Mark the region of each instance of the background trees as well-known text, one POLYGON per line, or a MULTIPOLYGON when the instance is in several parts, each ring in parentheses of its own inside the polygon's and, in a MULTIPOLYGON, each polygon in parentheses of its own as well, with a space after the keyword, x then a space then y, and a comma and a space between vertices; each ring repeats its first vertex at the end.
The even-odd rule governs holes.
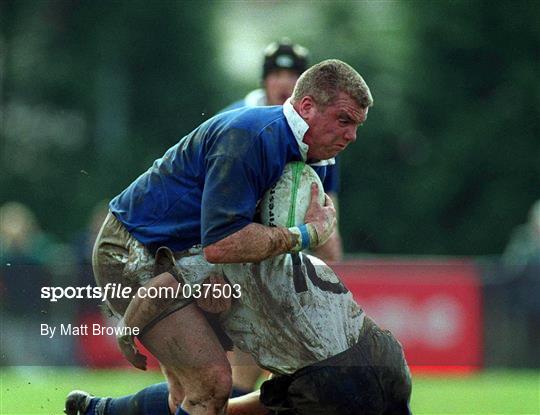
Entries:
POLYGON ((257 85, 259 70, 245 72, 249 62, 259 62, 262 48, 271 41, 286 35, 310 48, 313 62, 333 56, 349 62, 364 75, 376 99, 365 126, 360 128, 357 143, 342 156, 341 226, 347 252, 471 255, 501 252, 514 225, 525 221, 529 206, 540 197, 539 81, 540 9, 538 2, 337 2, 272 4, 268 3, 144 2, 43 2, 5 1, 0 4, 0 142, 1 146, 0 201, 19 200, 33 209, 45 229, 66 240, 85 224, 95 203, 113 197, 183 135, 224 106, 257 85))

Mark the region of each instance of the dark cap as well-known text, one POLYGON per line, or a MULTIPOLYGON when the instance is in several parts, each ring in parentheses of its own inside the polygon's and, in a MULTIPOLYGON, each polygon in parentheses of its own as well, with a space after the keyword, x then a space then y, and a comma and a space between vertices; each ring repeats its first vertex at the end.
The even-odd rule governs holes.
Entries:
POLYGON ((264 52, 263 79, 273 70, 284 69, 295 71, 299 75, 307 69, 308 65, 308 50, 305 48, 297 44, 292 44, 289 39, 285 38, 278 42, 274 42, 267 46, 264 52))

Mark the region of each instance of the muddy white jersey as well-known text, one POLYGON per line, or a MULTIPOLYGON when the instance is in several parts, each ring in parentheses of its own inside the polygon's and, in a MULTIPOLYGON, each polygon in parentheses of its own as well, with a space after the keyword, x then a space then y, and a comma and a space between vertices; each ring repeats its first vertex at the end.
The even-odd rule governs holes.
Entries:
POLYGON ((315 257, 300 253, 282 255, 268 259, 257 264, 230 264, 222 265, 225 275, 231 284, 239 284, 241 288, 241 298, 234 302, 230 310, 222 315, 222 326, 238 348, 253 355, 259 365, 274 373, 289 374, 299 369, 337 354, 351 347, 357 342, 364 318, 364 313, 353 299, 352 295, 328 265, 315 257))

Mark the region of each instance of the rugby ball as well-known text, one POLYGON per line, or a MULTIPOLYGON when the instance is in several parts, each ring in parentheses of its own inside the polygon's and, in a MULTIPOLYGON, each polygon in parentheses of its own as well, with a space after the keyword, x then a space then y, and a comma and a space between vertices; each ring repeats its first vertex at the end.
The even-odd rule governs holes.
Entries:
POLYGON ((274 226, 289 227, 303 225, 305 214, 309 206, 311 198, 311 185, 314 181, 319 187, 319 203, 323 205, 325 199, 323 185, 317 173, 309 166, 302 162, 291 162, 286 165, 280 179, 266 192, 261 201, 261 223, 268 226, 274 226))

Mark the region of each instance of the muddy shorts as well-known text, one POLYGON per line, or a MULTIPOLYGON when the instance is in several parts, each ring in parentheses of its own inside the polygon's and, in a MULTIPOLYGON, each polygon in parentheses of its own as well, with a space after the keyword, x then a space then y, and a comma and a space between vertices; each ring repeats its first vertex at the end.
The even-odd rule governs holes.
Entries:
MULTIPOLYGON (((98 285, 102 287, 109 283, 131 288, 131 293, 136 293, 138 289, 148 283, 151 278, 168 270, 181 284, 201 284, 208 275, 210 265, 204 258, 200 246, 185 251, 172 253, 168 248, 159 248, 155 255, 129 233, 124 226, 113 214, 109 212, 97 237, 94 247, 92 261, 95 278, 98 285), (168 251, 168 255, 159 255, 163 251, 168 251), (178 277, 180 267, 182 271, 182 277, 178 277)), ((232 341, 221 328, 217 315, 203 312, 207 320, 213 329, 225 350, 232 350, 232 341)), ((179 297, 144 328, 143 332, 150 329, 152 325, 169 315, 193 302, 193 298, 179 297)), ((131 296, 127 299, 115 297, 108 299, 107 304, 114 315, 118 317, 122 317, 131 300, 131 296)))
POLYGON ((355 415, 407 415, 411 413, 408 406, 412 388, 410 373, 403 354, 402 347, 389 331, 380 329, 372 320, 366 317, 358 342, 354 346, 339 354, 299 370, 291 375, 278 376, 262 384, 260 400, 273 414, 288 415, 296 414, 355 415))
MULTIPOLYGON (((113 214, 109 212, 97 237, 94 247, 92 259, 93 269, 97 284, 102 287, 109 283, 118 286, 131 288, 131 293, 135 294, 140 287, 148 283, 150 279, 158 273, 155 257, 146 247, 129 234, 123 225, 113 214)), ((118 298, 121 296, 113 296, 106 301, 114 315, 122 316, 132 298, 118 298)), ((175 307, 188 305, 187 304, 174 304, 175 307)))

